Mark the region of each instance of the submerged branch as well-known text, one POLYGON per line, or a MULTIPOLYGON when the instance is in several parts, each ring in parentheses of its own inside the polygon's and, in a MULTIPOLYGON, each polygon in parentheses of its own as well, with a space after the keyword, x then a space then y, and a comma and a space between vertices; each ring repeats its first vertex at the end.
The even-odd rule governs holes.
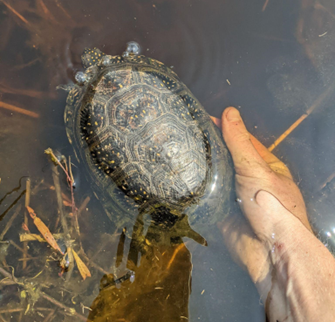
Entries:
MULTIPOLYGON (((25 226, 28 227, 28 221, 27 210, 26 210, 30 203, 30 195, 31 191, 30 178, 28 178, 26 182, 26 189, 25 202, 24 221, 25 226)), ((27 265, 27 261, 25 259, 27 258, 28 250, 28 242, 24 242, 23 245, 24 252, 23 255, 23 259, 22 268, 25 269, 27 265)))
POLYGON ((35 118, 39 118, 39 114, 36 113, 19 107, 6 103, 0 101, 0 108, 3 108, 12 111, 29 116, 35 118))
POLYGON ((26 24, 29 24, 29 22, 20 14, 12 7, 7 3, 3 0, 2 1, 7 8, 22 21, 26 24))
MULTIPOLYGON (((39 295, 46 300, 63 309, 67 314, 72 315, 77 317, 82 321, 88 321, 84 316, 80 314, 73 308, 68 307, 42 291, 39 291, 39 295)), ((21 281, 21 279, 17 278, 14 277, 14 274, 11 274, 2 268, 0 266, 0 273, 8 279, 15 283, 20 285, 29 290, 31 287, 30 283, 27 281, 21 281)))
POLYGON ((305 120, 316 108, 320 107, 322 103, 329 95, 333 93, 335 86, 335 82, 333 82, 316 100, 310 108, 297 120, 281 135, 275 141, 268 149, 271 153, 285 138, 305 120))
POLYGON ((4 229, 0 235, 0 240, 4 240, 3 239, 8 230, 10 229, 13 222, 17 216, 19 214, 22 207, 21 205, 18 205, 15 210, 14 213, 7 223, 4 229))

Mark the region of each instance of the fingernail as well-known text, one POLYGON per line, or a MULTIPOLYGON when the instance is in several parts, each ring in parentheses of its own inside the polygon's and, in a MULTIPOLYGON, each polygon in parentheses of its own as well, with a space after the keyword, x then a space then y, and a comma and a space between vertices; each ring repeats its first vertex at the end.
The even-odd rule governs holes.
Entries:
POLYGON ((234 108, 231 108, 228 112, 226 116, 226 117, 229 122, 233 122, 241 120, 241 118, 240 114, 238 110, 234 108))

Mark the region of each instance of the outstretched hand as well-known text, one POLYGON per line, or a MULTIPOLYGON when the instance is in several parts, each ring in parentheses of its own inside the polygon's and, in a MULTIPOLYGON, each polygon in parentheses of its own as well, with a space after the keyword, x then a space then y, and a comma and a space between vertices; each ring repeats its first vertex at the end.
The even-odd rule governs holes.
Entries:
POLYGON ((307 229, 312 230, 307 218, 305 206, 301 193, 293 180, 289 170, 284 163, 271 153, 254 137, 248 132, 238 110, 230 106, 222 113, 222 119, 212 118, 215 124, 222 129, 224 139, 232 156, 236 173, 235 177, 237 200, 245 218, 236 215, 223 222, 221 227, 225 241, 236 261, 245 266, 256 285, 265 282, 269 274, 271 267, 269 252, 283 237, 277 227, 285 221, 290 221, 294 215, 307 229))
POLYGON ((264 303, 269 322, 285 321, 290 322, 304 322, 335 321, 335 259, 328 250, 313 234, 307 216, 304 202, 302 196, 287 167, 247 131, 238 111, 234 107, 229 107, 223 112, 221 120, 211 118, 222 130, 223 136, 231 153, 236 173, 235 177, 237 200, 244 216, 237 212, 222 222, 221 227, 225 242, 233 257, 238 263, 246 268, 255 284, 264 303))

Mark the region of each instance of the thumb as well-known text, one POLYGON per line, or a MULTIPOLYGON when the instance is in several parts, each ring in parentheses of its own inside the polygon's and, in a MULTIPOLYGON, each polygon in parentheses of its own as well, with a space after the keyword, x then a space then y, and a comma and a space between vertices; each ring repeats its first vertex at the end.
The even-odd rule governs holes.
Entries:
POLYGON ((233 107, 229 107, 222 113, 222 131, 224 139, 232 156, 236 172, 238 175, 255 177, 263 177, 265 172, 271 172, 270 168, 257 151, 250 140, 250 135, 246 128, 238 110, 233 107))

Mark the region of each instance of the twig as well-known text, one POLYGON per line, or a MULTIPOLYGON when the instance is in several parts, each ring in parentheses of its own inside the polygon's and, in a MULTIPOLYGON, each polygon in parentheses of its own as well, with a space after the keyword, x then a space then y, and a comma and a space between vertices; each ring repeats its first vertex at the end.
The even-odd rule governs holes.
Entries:
POLYGON ((18 322, 21 322, 22 320, 22 316, 23 318, 24 313, 25 312, 21 311, 18 319, 18 322))
MULTIPOLYGON (((26 182, 26 187, 25 204, 24 219, 24 223, 28 228, 28 221, 27 210, 26 210, 30 203, 30 191, 31 185, 30 178, 28 178, 26 182)), ((24 248, 23 257, 24 259, 27 258, 28 250, 28 243, 27 241, 23 243, 23 250, 24 248)), ((25 269, 26 269, 27 264, 28 263, 24 260, 22 264, 22 268, 25 269)))
MULTIPOLYGON (((68 271, 66 280, 68 281, 71 276, 71 274, 73 270, 74 264, 74 260, 73 258, 71 248, 72 250, 72 244, 67 223, 63 209, 63 204, 60 185, 59 178, 59 174, 58 170, 56 166, 52 166, 52 175, 54 183, 57 199, 58 207, 60 215, 60 220, 64 234, 64 239, 68 254, 69 262, 69 269, 68 271)), ((60 165, 63 169, 62 165, 60 165)))
POLYGON ((69 19, 72 20, 73 19, 69 14, 62 6, 59 2, 60 1, 56 0, 56 3, 57 5, 69 19))
POLYGON ((42 179, 36 184, 34 184, 34 188, 32 189, 31 194, 33 196, 38 192, 40 191, 40 187, 43 183, 44 185, 44 179, 42 179))
POLYGON ((86 322, 87 320, 84 316, 75 311, 75 309, 74 308, 70 308, 66 306, 60 302, 43 292, 41 292, 41 296, 45 299, 59 307, 65 310, 65 312, 69 313, 69 314, 77 316, 79 319, 86 322))
MULTIPOLYGON (((13 241, 11 240, 9 240, 10 244, 12 245, 23 253, 24 253, 24 249, 22 248, 13 241)), ((27 256, 23 259, 32 258, 32 256, 28 254, 27 255, 27 256)))
MULTIPOLYGON (((53 152, 51 148, 49 148, 45 150, 45 153, 50 156, 52 162, 56 165, 60 166, 67 178, 68 183, 70 187, 71 193, 71 201, 72 213, 75 218, 75 229, 77 233, 79 238, 80 238, 80 234, 77 216, 76 211, 77 213, 76 205, 75 207, 74 193, 73 189, 74 181, 72 174, 71 165, 71 161, 69 157, 69 170, 67 167, 66 158, 65 161, 65 169, 61 162, 57 159, 53 152)), ((59 182, 59 177, 58 180, 58 186, 60 187, 59 182)), ((61 191, 59 195, 61 199, 61 191)), ((57 172, 57 176, 59 176, 58 171, 57 172)), ((55 189, 57 189, 56 184, 55 185, 55 189)), ((60 192, 60 188, 59 189, 60 192)))
POLYGON ((22 21, 27 24, 29 24, 29 22, 20 14, 13 8, 3 0, 2 1, 8 9, 12 11, 12 13, 13 13, 22 21))
POLYGON ((81 205, 78 209, 77 214, 78 212, 78 217, 81 213, 81 212, 85 210, 90 200, 90 198, 88 195, 84 200, 81 205))
POLYGON ((71 181, 69 182, 71 193, 71 201, 72 211, 74 218, 74 223, 75 229, 77 233, 79 240, 80 238, 80 232, 78 218, 78 210, 75 205, 74 193, 73 188, 74 180, 73 176, 72 171, 71 157, 69 155, 69 170, 68 172, 71 179, 71 181))
MULTIPOLYGON (((84 258, 87 263, 87 265, 96 269, 100 271, 105 274, 109 274, 109 272, 104 269, 94 262, 93 261, 93 256, 92 259, 89 259, 85 252, 84 252, 82 248, 80 255, 84 258)), ((100 250, 97 252, 100 252, 101 248, 100 250)), ((96 254, 95 252, 95 254, 94 257, 96 254)))
POLYGON ((8 322, 3 318, 0 314, 0 318, 1 322, 8 322))
MULTIPOLYGON (((64 193, 62 191, 61 195, 63 200, 64 200, 69 203, 71 203, 71 201, 69 197, 64 193)), ((51 185, 47 187, 49 188, 49 189, 53 191, 55 191, 55 187, 51 185)))
POLYGON ((16 308, 14 309, 4 309, 0 310, 0 314, 7 313, 9 313, 20 312, 24 310, 23 308, 16 308))
POLYGON ((36 257, 32 257, 24 259, 23 258, 19 258, 18 261, 23 261, 24 260, 28 261, 29 260, 33 260, 42 259, 42 256, 38 256, 36 257))
POLYGON ((181 243, 175 250, 167 266, 167 268, 168 270, 171 266, 176 256, 181 249, 185 247, 185 244, 183 243, 181 243))
MULTIPOLYGON (((20 242, 32 241, 45 242, 47 241, 41 236, 37 234, 28 233, 24 233, 19 235, 20 239, 20 242)), ((60 233, 58 234, 53 234, 53 235, 56 240, 60 239, 64 237, 64 234, 60 233)))
POLYGON ((335 177, 335 172, 333 173, 329 176, 328 177, 324 182, 320 185, 319 190, 321 190, 325 188, 327 184, 331 182, 335 177))
POLYGON ((55 313, 55 310, 52 310, 46 317, 43 321, 44 322, 48 322, 53 314, 55 313))
POLYGON ((264 12, 269 2, 269 0, 266 0, 262 8, 262 12, 264 12))
MULTIPOLYGON (((45 293, 41 291, 40 293, 41 297, 61 308, 67 313, 71 315, 77 316, 80 320, 84 321, 88 321, 84 316, 76 312, 74 308, 70 308, 66 306, 52 297, 45 293)), ((0 267, 0 273, 9 279, 16 283, 24 286, 26 284, 22 283, 19 283, 16 278, 14 280, 14 277, 8 272, 7 271, 0 267)), ((18 312, 24 309, 13 309, 12 313, 13 312, 18 312)), ((5 312, 2 312, 6 310, 0 310, 0 314, 5 312)))
POLYGON ((324 6, 319 2, 315 2, 314 7, 315 9, 324 11, 327 15, 329 15, 334 19, 335 19, 335 15, 326 7, 324 6))
MULTIPOLYGON (((36 307, 35 309, 36 311, 45 312, 49 312, 49 313, 45 318, 43 321, 44 322, 48 321, 53 314, 55 313, 55 309, 42 307, 36 307)), ((44 315, 41 316, 44 317, 44 315)))
POLYGON ((29 177, 28 176, 26 183, 26 190, 25 203, 25 207, 29 207, 30 203, 31 186, 31 182, 29 177))
POLYGON ((19 192, 20 188, 21 190, 22 185, 21 183, 22 179, 26 177, 27 176, 24 176, 20 178, 19 181, 19 185, 8 192, 0 199, 0 204, 2 204, 2 203, 7 197, 15 192, 19 192))
POLYGON ((20 113, 34 118, 39 118, 39 114, 36 113, 19 107, 3 102, 0 101, 0 107, 5 109, 20 113))
POLYGON ((54 154, 51 148, 49 148, 45 150, 44 153, 50 156, 52 162, 56 165, 60 166, 62 170, 63 170, 66 175, 67 179, 69 183, 73 184, 72 179, 69 175, 68 172, 61 163, 58 159, 54 154))
POLYGON ((18 205, 15 210, 13 215, 12 216, 8 221, 5 227, 0 236, 0 240, 3 240, 4 237, 7 232, 10 228, 13 222, 17 216, 19 214, 22 207, 21 205, 18 205))
POLYGON ((51 13, 42 0, 38 0, 39 4, 40 4, 43 11, 46 16, 46 20, 50 20, 54 22, 54 23, 58 23, 54 16, 51 13))
POLYGON ((36 307, 36 310, 41 311, 54 311, 54 309, 42 307, 36 307))
POLYGON ((107 271, 95 263, 91 261, 88 265, 91 267, 92 267, 98 270, 104 274, 108 275, 110 272, 107 271))
MULTIPOLYGON (((45 92, 37 91, 30 89, 13 88, 4 83, 0 83, 0 92, 8 93, 10 94, 21 95, 36 98, 44 98, 49 97, 53 98, 55 95, 45 92)), ((40 58, 38 58, 26 64, 16 66, 12 69, 16 70, 23 69, 21 68, 27 67, 35 62, 40 60, 40 58)))
POLYGON ((294 129, 298 127, 300 123, 308 117, 315 109, 319 107, 326 97, 332 93, 333 93, 335 82, 333 82, 316 100, 310 108, 296 121, 281 135, 275 141, 268 149, 271 153, 294 129))
POLYGON ((57 198, 58 208, 60 215, 61 224, 65 235, 65 238, 68 239, 69 235, 69 231, 65 216, 63 209, 63 202, 62 198, 60 185, 59 178, 59 174, 58 170, 56 166, 52 166, 52 175, 55 187, 56 196, 57 198))
MULTIPOLYGON (((6 277, 12 280, 13 280, 13 278, 11 274, 2 268, 0 266, 0 273, 6 277)), ((14 282, 16 282, 15 280, 14 282)))
MULTIPOLYGON (((13 93, 13 92, 17 94, 27 95, 33 97, 37 97, 42 98, 44 94, 45 93, 37 91, 31 90, 26 90, 10 89, 10 92, 8 93, 13 93), (27 94, 22 94, 25 93, 27 94)), ((29 67, 37 62, 38 62, 42 59, 39 57, 37 58, 32 60, 27 63, 26 63, 19 65, 13 67, 12 70, 19 70, 29 67)), ((0 85, 1 88, 3 86, 1 85, 0 85)))
POLYGON ((74 268, 74 262, 75 262, 71 246, 67 247, 67 254, 69 263, 67 272, 66 277, 66 282, 70 282, 69 281, 72 275, 74 268))
POLYGON ((0 213, 0 221, 2 220, 9 211, 22 197, 26 192, 26 190, 23 190, 21 193, 12 203, 1 215, 0 213))
POLYGON ((74 193, 73 188, 74 180, 72 172, 72 169, 71 158, 69 155, 69 169, 68 173, 70 177, 70 179, 71 179, 69 183, 71 190, 72 209, 72 212, 75 213, 76 211, 75 203, 74 198, 74 193))

